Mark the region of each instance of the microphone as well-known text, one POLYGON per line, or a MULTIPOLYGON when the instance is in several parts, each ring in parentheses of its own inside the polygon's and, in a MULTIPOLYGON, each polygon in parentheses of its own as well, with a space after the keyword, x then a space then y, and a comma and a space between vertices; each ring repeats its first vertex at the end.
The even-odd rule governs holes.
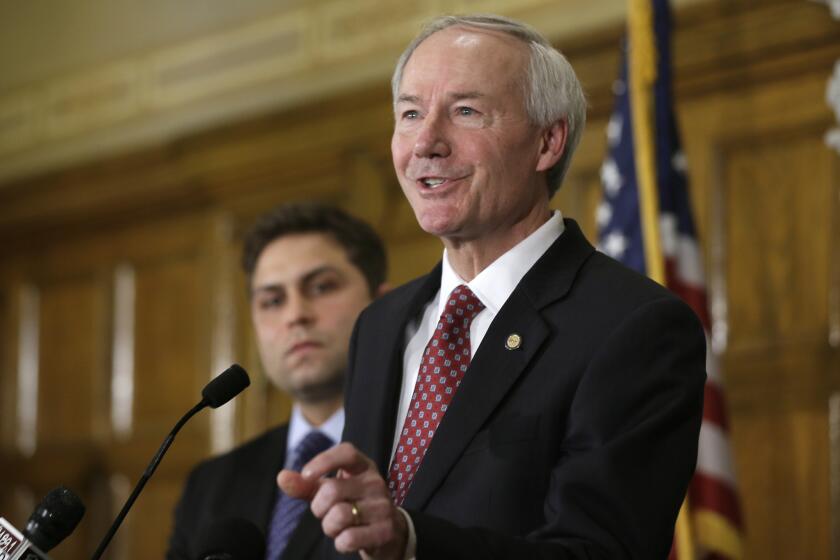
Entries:
POLYGON ((232 399, 247 387, 250 383, 249 377, 243 368, 237 364, 233 364, 206 385, 202 391, 202 400, 197 404, 181 418, 167 436, 159 449, 146 469, 126 502, 91 558, 91 560, 99 560, 130 509, 147 482, 151 477, 179 431, 188 420, 198 412, 206 407, 217 408, 223 405, 232 399))
POLYGON ((31 560, 49 560, 49 557, 32 543, 6 519, 0 517, 0 560, 16 560, 20 559, 31 560))
POLYGON ((73 532, 85 513, 85 507, 79 497, 66 487, 61 486, 50 491, 36 508, 30 517, 23 532, 24 536, 44 552, 48 552, 73 532))
POLYGON ((233 364, 229 368, 212 380, 203 388, 201 393, 203 398, 202 403, 214 409, 219 407, 225 404, 232 399, 249 386, 250 382, 249 378, 245 370, 237 364, 233 364))
POLYGON ((265 556, 265 536, 255 524, 242 518, 231 518, 216 521, 207 527, 200 540, 199 553, 195 560, 263 560, 265 556))
POLYGON ((27 560, 48 559, 46 553, 72 533, 85 513, 85 507, 79 498, 70 490, 64 487, 58 487, 49 492, 42 500, 31 515, 22 534, 7 520, 0 518, 0 560, 27 560))

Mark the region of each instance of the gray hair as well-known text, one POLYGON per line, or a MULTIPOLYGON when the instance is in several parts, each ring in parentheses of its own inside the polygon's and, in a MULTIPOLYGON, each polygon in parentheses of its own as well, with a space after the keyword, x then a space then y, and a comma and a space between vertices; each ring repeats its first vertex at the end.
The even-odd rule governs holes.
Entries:
POLYGON ((416 48, 431 35, 449 27, 457 26, 501 32, 514 37, 529 46, 530 56, 527 78, 524 90, 527 115, 534 125, 544 128, 562 120, 567 122, 568 136, 564 152, 559 160, 547 173, 549 197, 557 192, 570 165, 572 156, 579 142, 586 121, 586 100, 582 87, 569 61, 538 32, 530 26, 505 17, 493 15, 477 15, 455 16, 439 16, 427 23, 421 31, 400 56, 392 77, 392 93, 395 107, 405 66, 416 48))

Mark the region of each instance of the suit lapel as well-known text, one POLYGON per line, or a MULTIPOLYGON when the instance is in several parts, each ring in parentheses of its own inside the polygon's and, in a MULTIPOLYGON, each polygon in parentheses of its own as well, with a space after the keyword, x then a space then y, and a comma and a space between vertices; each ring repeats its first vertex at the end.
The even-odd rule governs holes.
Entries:
MULTIPOLYGON (((376 352, 373 346, 366 345, 367 358, 361 362, 367 365, 367 370, 358 374, 365 376, 366 401, 370 403, 384 403, 379 409, 362 411, 367 421, 362 429, 353 434, 353 442, 377 464, 381 474, 386 477, 390 461, 401 388, 406 327, 411 320, 415 319, 440 287, 440 263, 430 274, 415 281, 415 286, 407 286, 409 292, 387 311, 387 320, 372 322, 373 340, 377 341, 376 348, 389 348, 392 352, 376 352)), ((348 414, 359 413, 348 409, 348 414)))
POLYGON ((292 534, 288 543, 281 556, 281 559, 285 560, 309 558, 314 547, 325 537, 322 531, 320 521, 312 514, 311 510, 307 508, 302 515, 297 526, 292 534))
POLYGON ((249 465, 244 467, 252 472, 253 476, 242 477, 243 482, 249 487, 240 494, 249 498, 249 509, 255 513, 255 521, 260 528, 267 529, 277 496, 278 490, 275 479, 277 473, 282 469, 285 462, 285 456, 288 426, 284 425, 271 432, 268 436, 266 446, 261 446, 258 451, 249 460, 249 465))
POLYGON ((569 291, 582 264, 594 250, 584 238, 575 222, 566 219, 566 231, 546 252, 525 276, 494 319, 479 348, 432 441, 403 504, 408 509, 422 509, 443 481, 468 445, 518 379, 528 373, 528 365, 551 333, 540 312, 542 308, 561 298, 569 291), (506 349, 506 340, 514 333, 521 337, 522 342, 519 348, 511 350, 506 349))

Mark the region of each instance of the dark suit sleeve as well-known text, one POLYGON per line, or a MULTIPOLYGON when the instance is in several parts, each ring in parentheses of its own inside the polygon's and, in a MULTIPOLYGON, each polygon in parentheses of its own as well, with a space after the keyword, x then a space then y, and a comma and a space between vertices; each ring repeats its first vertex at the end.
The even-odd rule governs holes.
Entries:
POLYGON ((705 336, 697 318, 682 301, 667 297, 640 306, 612 329, 597 349, 579 381, 568 416, 567 425, 551 475, 544 506, 545 524, 525 537, 508 536, 482 528, 464 528, 420 512, 410 512, 417 533, 417 558, 578 559, 665 559, 671 543, 674 522, 696 462, 705 375, 705 336))
POLYGON ((194 512, 198 505, 198 496, 197 492, 200 485, 201 465, 190 473, 179 501, 175 508, 173 528, 166 555, 166 560, 195 560, 190 544, 195 537, 197 526, 194 512))

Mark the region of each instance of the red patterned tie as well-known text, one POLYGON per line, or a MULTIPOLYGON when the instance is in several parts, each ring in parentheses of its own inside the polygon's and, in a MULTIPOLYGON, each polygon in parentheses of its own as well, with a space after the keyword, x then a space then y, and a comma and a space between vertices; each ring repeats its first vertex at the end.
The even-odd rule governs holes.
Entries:
POLYGON ((452 291, 432 337, 427 345, 423 354, 414 390, 389 473, 389 488, 396 505, 401 505, 436 430, 470 363, 470 325, 473 318, 485 307, 466 285, 460 285, 452 291))

